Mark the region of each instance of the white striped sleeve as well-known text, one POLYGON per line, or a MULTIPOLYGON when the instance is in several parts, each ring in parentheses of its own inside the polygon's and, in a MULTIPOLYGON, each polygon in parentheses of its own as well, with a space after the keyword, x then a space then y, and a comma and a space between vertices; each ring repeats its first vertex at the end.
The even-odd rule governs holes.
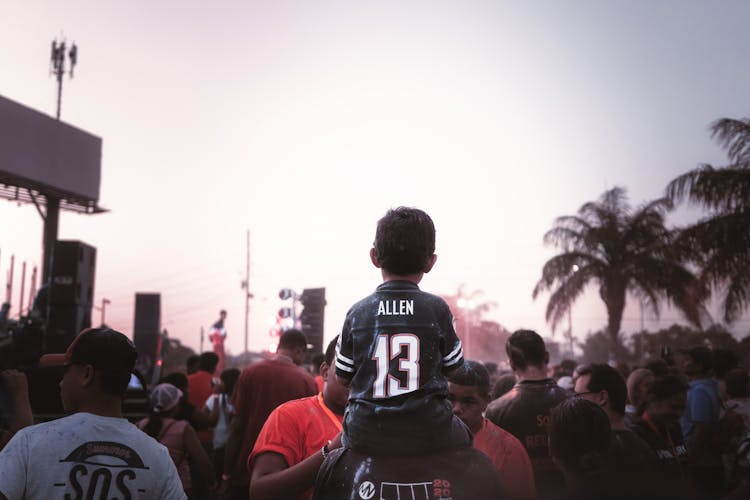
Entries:
POLYGON ((355 370, 355 364, 353 359, 342 353, 342 336, 339 337, 336 348, 335 367, 336 376, 337 375, 345 379, 350 379, 353 377, 355 370))
POLYGON ((463 359, 463 355, 462 344, 459 339, 455 345, 454 349, 447 355, 443 357, 443 364, 444 368, 450 368, 460 363, 463 359))

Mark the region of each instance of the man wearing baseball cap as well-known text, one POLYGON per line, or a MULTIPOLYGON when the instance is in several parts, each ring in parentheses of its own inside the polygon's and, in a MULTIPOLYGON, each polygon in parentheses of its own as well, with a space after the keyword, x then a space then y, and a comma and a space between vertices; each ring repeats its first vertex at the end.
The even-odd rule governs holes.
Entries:
POLYGON ((136 498, 147 499, 186 499, 174 465, 166 448, 125 419, 122 412, 122 402, 137 356, 133 343, 123 334, 107 327, 83 330, 63 354, 47 354, 40 359, 40 366, 63 366, 65 370, 60 386, 63 408, 69 416, 26 428, 18 432, 0 454, 0 500, 92 497, 114 499, 136 498))

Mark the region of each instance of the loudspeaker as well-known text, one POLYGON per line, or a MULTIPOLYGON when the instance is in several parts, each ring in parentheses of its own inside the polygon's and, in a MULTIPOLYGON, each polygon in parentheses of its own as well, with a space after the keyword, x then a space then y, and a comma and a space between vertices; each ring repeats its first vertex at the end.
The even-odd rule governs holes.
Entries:
POLYGON ((91 305, 81 305, 71 304, 69 305, 51 305, 49 308, 49 315, 46 326, 46 334, 44 340, 44 352, 49 353, 58 353, 65 352, 75 336, 83 330, 91 326, 91 305))
POLYGON ((79 241, 67 240, 59 240, 55 244, 51 276, 50 298, 49 302, 51 306, 68 305, 86 305, 90 307, 93 305, 95 271, 96 261, 96 249, 93 247, 79 241))
POLYGON ((323 346, 324 320, 326 302, 325 297, 325 288, 317 288, 313 289, 304 289, 300 299, 303 305, 303 309, 299 317, 301 325, 301 330, 307 339, 307 342, 313 346, 307 351, 311 355, 318 353, 324 352, 323 346))
POLYGON ((156 353, 158 342, 158 337, 161 329, 160 322, 160 294, 156 293, 135 293, 135 311, 133 333, 134 344, 139 355, 139 361, 146 361, 146 358, 152 362, 156 359, 156 353))

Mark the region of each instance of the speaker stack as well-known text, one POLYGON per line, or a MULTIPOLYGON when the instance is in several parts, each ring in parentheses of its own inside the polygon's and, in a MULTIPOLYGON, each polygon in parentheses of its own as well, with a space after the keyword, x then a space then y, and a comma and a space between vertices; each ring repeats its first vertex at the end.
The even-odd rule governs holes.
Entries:
POLYGON ((79 241, 59 240, 55 245, 49 292, 49 310, 45 340, 45 352, 52 353, 64 352, 77 334, 82 330, 91 326, 96 262, 96 248, 79 241))

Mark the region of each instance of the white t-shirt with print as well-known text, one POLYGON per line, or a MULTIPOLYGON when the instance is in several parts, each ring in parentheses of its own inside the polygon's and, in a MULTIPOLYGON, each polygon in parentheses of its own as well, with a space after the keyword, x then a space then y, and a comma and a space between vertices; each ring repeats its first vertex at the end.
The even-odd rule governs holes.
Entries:
POLYGON ((166 448, 125 419, 99 416, 88 413, 77 413, 60 419, 21 429, 0 453, 0 491, 10 500, 106 498, 110 500, 141 499, 181 500, 186 498, 177 472, 166 448))

